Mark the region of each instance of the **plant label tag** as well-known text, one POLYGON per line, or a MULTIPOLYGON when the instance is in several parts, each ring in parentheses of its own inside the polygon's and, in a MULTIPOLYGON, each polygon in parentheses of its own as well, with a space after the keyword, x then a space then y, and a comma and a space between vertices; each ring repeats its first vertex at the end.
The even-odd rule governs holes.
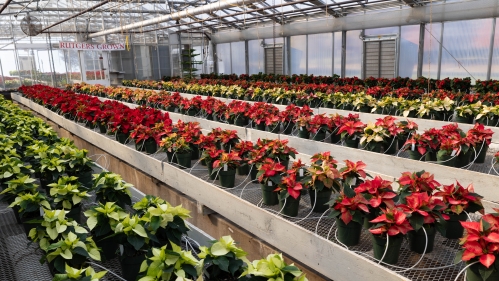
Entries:
POLYGON ((304 172, 303 169, 299 169, 299 176, 302 177, 304 176, 304 172))
POLYGON ((123 255, 124 249, 123 245, 120 244, 119 246, 120 254, 123 255))
POLYGON ((412 144, 411 146, 411 150, 414 151, 415 151, 415 144, 412 144))
POLYGON ((454 149, 451 154, 451 155, 453 158, 456 154, 458 150, 459 149, 454 149))
POLYGON ((300 131, 303 131, 303 127, 300 127, 300 131))
POLYGON ((357 136, 354 136, 352 140, 356 140, 357 138, 357 136))
POLYGON ((272 186, 272 181, 268 181, 268 186, 272 186))
POLYGON ((228 171, 228 167, 227 164, 224 164, 223 170, 226 171, 228 171))
POLYGON ((44 211, 42 207, 40 207, 39 212, 40 212, 40 216, 43 216, 44 215, 44 211))
POLYGON ((177 109, 176 107, 174 110, 175 113, 178 113, 179 111, 178 107, 177 109))
POLYGON ((357 178, 355 176, 352 180, 351 184, 353 187, 356 183, 357 178))

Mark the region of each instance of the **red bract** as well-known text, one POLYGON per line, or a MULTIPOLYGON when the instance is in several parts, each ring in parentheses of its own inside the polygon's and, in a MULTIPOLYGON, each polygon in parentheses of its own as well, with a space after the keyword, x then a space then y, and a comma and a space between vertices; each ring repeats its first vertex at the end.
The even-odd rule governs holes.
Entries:
POLYGON ((234 169, 238 166, 239 166, 242 159, 239 156, 236 152, 233 152, 227 153, 224 152, 220 154, 219 155, 218 159, 213 162, 213 166, 214 170, 224 168, 225 164, 230 169, 234 169))
POLYGON ((363 214, 370 212, 368 208, 368 202, 361 194, 357 194, 351 198, 347 197, 342 191, 339 196, 335 200, 334 204, 332 206, 333 210, 329 217, 339 217, 345 224, 349 224, 353 220, 361 224, 363 218, 363 214))
POLYGON ((240 141, 242 142, 237 143, 234 148, 234 151, 238 153, 239 156, 245 160, 247 160, 246 158, 249 152, 253 150, 253 143, 250 141, 240 141))
POLYGON ((337 134, 341 134, 343 136, 347 134, 350 136, 358 135, 362 134, 366 125, 360 121, 346 121, 339 129, 337 134))
POLYGON ((345 160, 346 167, 343 167, 340 171, 340 175, 344 180, 348 177, 355 177, 366 178, 367 175, 364 170, 367 166, 366 164, 361 161, 354 162, 347 160, 345 160))
POLYGON ((409 222, 407 218, 407 214, 403 212, 404 211, 397 207, 393 208, 381 209, 382 214, 369 222, 376 224, 368 231, 375 235, 381 235, 388 234, 389 236, 393 236, 401 234, 405 235, 409 231, 413 229, 409 222))
POLYGON ((267 183, 269 179, 270 180, 271 180, 275 183, 280 183, 281 173, 286 172, 286 168, 280 163, 273 160, 269 158, 266 158, 263 163, 258 168, 258 172, 257 176, 260 183, 267 183))
POLYGON ((377 176, 372 180, 366 180, 353 190, 358 194, 362 194, 365 198, 369 200, 368 204, 373 208, 384 207, 393 208, 395 204, 393 200, 397 194, 393 190, 392 185, 391 187, 392 182, 385 180, 381 179, 381 177, 377 176))
POLYGON ((481 201, 482 196, 474 193, 474 189, 471 183, 466 189, 457 181, 456 184, 444 185, 442 191, 435 193, 435 196, 440 196, 445 204, 447 204, 446 213, 452 213, 459 214, 464 211, 470 213, 478 211, 483 212, 483 207, 481 201))
POLYGON ((300 182, 296 181, 296 174, 290 174, 282 178, 281 182, 275 190, 277 192, 281 191, 282 192, 287 192, 292 198, 297 199, 300 195, 303 188, 300 182))
POLYGON ((449 216, 441 213, 446 207, 442 200, 436 198, 429 195, 425 192, 421 192, 419 193, 413 193, 405 198, 406 204, 398 205, 405 212, 410 215, 409 220, 413 222, 413 226, 418 230, 417 228, 423 226, 417 224, 419 223, 418 217, 423 217, 423 224, 433 224, 437 222, 437 219, 441 218, 447 220, 449 219, 449 216), (417 227, 415 225, 419 226, 417 227))
POLYGON ((468 131, 467 135, 477 144, 484 142, 487 144, 485 145, 490 145, 491 139, 492 139, 493 131, 490 129, 485 129, 485 125, 478 123, 476 123, 473 128, 468 131))
POLYGON ((430 195, 442 185, 434 179, 434 175, 424 171, 418 172, 410 173, 412 172, 406 172, 402 173, 402 175, 398 180, 399 185, 401 190, 406 190, 409 192, 426 192, 430 195))
POLYGON ((392 116, 385 116, 387 117, 377 119, 377 121, 374 125, 381 126, 387 130, 390 134, 392 136, 396 136, 403 131, 402 130, 402 129, 398 127, 396 123, 395 122, 397 119, 392 116))
POLYGON ((488 214, 483 216, 479 222, 461 222, 461 225, 466 229, 466 235, 460 239, 460 243, 463 249, 458 255, 461 255, 461 259, 464 261, 473 261, 477 260, 482 265, 489 269, 496 259, 496 257, 499 253, 499 227, 497 214, 488 214))

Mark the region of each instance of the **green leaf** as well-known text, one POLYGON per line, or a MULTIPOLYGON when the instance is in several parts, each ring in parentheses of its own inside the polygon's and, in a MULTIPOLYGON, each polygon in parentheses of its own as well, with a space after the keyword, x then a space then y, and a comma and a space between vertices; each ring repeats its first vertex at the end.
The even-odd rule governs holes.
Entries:
POLYGON ((95 226, 96 226, 98 221, 97 218, 97 217, 92 216, 87 219, 87 225, 91 231, 95 226))
POLYGON ((145 240, 142 238, 135 235, 131 235, 127 237, 127 241, 133 246, 136 251, 140 250, 145 243, 145 240))
POLYGON ((185 272, 186 273, 191 276, 193 277, 197 277, 197 271, 194 266, 193 266, 189 264, 184 264, 182 267, 182 268, 185 272))
POLYGON ((409 219, 411 225, 416 232, 418 230, 423 226, 424 222, 424 217, 418 214, 413 214, 409 219))
POLYGON ((464 252, 464 249, 461 250, 457 252, 454 260, 454 264, 458 264, 458 263, 462 262, 462 256, 464 252))
POLYGON ((60 257, 61 255, 64 259, 69 260, 73 258, 73 256, 70 250, 69 249, 65 249, 65 250, 63 253, 61 250, 60 257))
POLYGON ((142 225, 138 224, 134 227, 133 231, 139 235, 145 238, 147 238, 148 237, 146 232, 142 225))
POLYGON ((482 280, 489 280, 490 275, 494 272, 494 271, 493 267, 489 268, 486 268, 484 265, 483 267, 480 263, 479 270, 480 275, 482 278, 482 280))
POLYGON ((224 256, 220 256, 220 257, 216 259, 221 270, 226 271, 224 272, 229 272, 229 261, 224 256))

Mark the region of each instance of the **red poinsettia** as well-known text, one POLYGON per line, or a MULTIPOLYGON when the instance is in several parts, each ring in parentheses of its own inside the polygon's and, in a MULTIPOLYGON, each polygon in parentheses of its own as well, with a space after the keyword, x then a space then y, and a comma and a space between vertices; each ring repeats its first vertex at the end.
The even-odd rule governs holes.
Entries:
POLYGON ((468 131, 467 135, 477 144, 485 143, 486 145, 490 145, 492 139, 493 131, 490 129, 485 129, 484 125, 479 123, 475 123, 474 127, 468 131))
POLYGON ((459 214, 464 211, 471 213, 478 211, 483 212, 483 206, 480 199, 484 197, 474 193, 474 189, 471 183, 466 189, 457 181, 456 184, 444 185, 442 191, 435 193, 435 196, 440 196, 445 204, 447 204, 446 213, 452 213, 459 214))
POLYGON ((349 160, 344 160, 346 166, 340 169, 340 175, 343 179, 347 179, 349 177, 356 177, 364 179, 368 176, 364 170, 367 166, 364 162, 361 161, 353 162, 349 160))
POLYGON ((460 243, 463 249, 458 253, 457 258, 461 257, 462 260, 468 262, 477 261, 486 268, 480 268, 479 272, 482 277, 488 279, 486 276, 488 276, 495 270, 491 267, 496 260, 496 258, 499 254, 499 218, 497 214, 486 214, 481 218, 479 222, 460 222, 466 231, 466 233, 464 237, 460 239, 460 243))
POLYGON ((289 175, 282 177, 281 181, 277 188, 273 191, 278 192, 285 193, 284 198, 286 198, 288 194, 295 199, 297 199, 300 195, 303 188, 302 184, 298 181, 296 179, 296 174, 289 174, 289 175))
POLYGON ((264 161, 258 168, 257 178, 260 183, 266 184, 269 180, 275 183, 281 183, 282 173, 286 171, 286 167, 280 163, 273 160, 267 157, 264 161))
POLYGON ((417 193, 413 193, 405 198, 406 203, 398 206, 405 212, 410 215, 409 220, 415 231, 420 229, 424 224, 429 225, 433 225, 437 223, 441 225, 444 221, 449 219, 449 216, 443 213, 443 212, 446 207, 445 203, 440 199, 433 196, 429 195, 425 192, 421 192, 417 193))
POLYGON ((362 194, 365 198, 369 200, 368 204, 373 208, 377 208, 381 206, 391 208, 395 206, 394 198, 398 195, 393 191, 392 185, 391 187, 392 182, 385 180, 378 176, 377 176, 372 180, 366 180, 353 190, 358 194, 362 194))
POLYGON ((428 172, 422 171, 413 173, 409 172, 403 172, 401 177, 397 180, 400 186, 400 193, 425 192, 431 194, 442 185, 434 179, 434 175, 428 172))
POLYGON ((359 223, 362 223, 364 218, 364 214, 370 212, 368 206, 369 202, 360 194, 356 194, 355 196, 350 198, 341 192, 339 196, 334 200, 332 207, 332 211, 329 217, 339 217, 345 224, 349 224, 352 220, 359 223))
POLYGON ((389 236, 393 236, 401 234, 405 235, 408 232, 413 229, 407 217, 407 214, 401 209, 397 207, 391 208, 381 209, 381 215, 374 219, 369 222, 376 224, 368 231, 375 235, 383 235, 388 234, 389 236))

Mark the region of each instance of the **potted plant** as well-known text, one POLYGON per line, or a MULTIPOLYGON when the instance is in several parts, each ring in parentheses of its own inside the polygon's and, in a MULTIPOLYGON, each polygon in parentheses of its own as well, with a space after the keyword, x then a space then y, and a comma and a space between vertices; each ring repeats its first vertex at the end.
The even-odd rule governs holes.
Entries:
POLYGON ((152 248, 147 254, 146 258, 140 267, 140 271, 141 273, 139 281, 157 280, 159 281, 182 280, 198 280, 198 277, 202 276, 203 262, 196 259, 190 251, 183 251, 180 246, 179 246, 171 242, 171 247, 152 248))
POLYGON ((201 160, 205 162, 207 165, 208 170, 208 174, 211 180, 214 180, 219 178, 219 173, 213 172, 213 165, 214 161, 220 157, 220 156, 224 151, 219 149, 214 145, 210 147, 206 147, 202 153, 201 158, 201 160))
POLYGON ((395 206, 394 208, 381 209, 381 215, 369 222, 376 224, 369 229, 372 235, 373 249, 375 259, 387 264, 395 264, 398 262, 399 254, 404 235, 406 235, 409 231, 413 229, 405 213, 399 208, 395 206))
POLYGON ((284 175, 281 179, 280 183, 274 191, 278 193, 280 213, 286 216, 292 217, 296 217, 298 214, 301 195, 301 191, 303 187, 300 182, 296 181, 296 174, 292 174, 284 175))
POLYGON ((263 196, 263 203, 270 206, 278 204, 279 200, 276 192, 273 191, 278 187, 275 186, 282 182, 283 175, 286 171, 286 167, 280 163, 275 161, 270 158, 266 158, 263 163, 259 164, 257 176, 258 181, 261 185, 262 192, 263 196))
POLYGON ((120 261, 123 275, 127 281, 135 281, 139 273, 142 262, 146 259, 145 253, 149 248, 150 239, 151 235, 144 226, 146 222, 142 220, 136 215, 127 214, 115 227, 115 233, 112 237, 116 236, 119 242, 123 247, 121 253, 120 261))
POLYGON ((447 138, 441 140, 440 146, 438 151, 437 154, 437 163, 447 166, 451 167, 455 167, 455 164, 458 156, 460 152, 461 144, 460 139, 451 137, 447 137, 447 138))
POLYGON ((212 241, 210 247, 202 246, 200 248, 199 258, 203 259, 205 267, 204 272, 205 280, 220 280, 233 281, 238 280, 239 276, 243 273, 246 262, 249 262, 246 257, 247 253, 237 246, 231 236, 224 236, 219 240, 212 241))
POLYGON ((248 165, 249 158, 249 154, 253 149, 253 143, 250 141, 241 141, 235 145, 234 150, 242 160, 241 165, 237 167, 237 174, 240 175, 248 175, 250 168, 249 163, 248 165))
POLYGON ((152 128, 139 124, 131 131, 130 137, 134 140, 136 149, 139 151, 144 151, 150 154, 156 153, 157 149, 157 144, 160 138, 163 133, 158 133, 152 128))
POLYGON ((236 152, 232 152, 228 153, 224 152, 219 155, 219 156, 213 163, 213 173, 217 173, 220 178, 220 183, 222 187, 227 188, 233 188, 235 184, 235 180, 236 168, 240 165, 242 160, 236 152))
POLYGON ((97 202, 104 204, 108 202, 115 202, 115 204, 124 209, 132 203, 131 199, 131 195, 130 188, 134 186, 129 183, 124 182, 121 176, 117 174, 110 172, 102 172, 102 173, 94 175, 94 181, 93 188, 95 192, 97 202))
POLYGON ((95 272, 93 268, 89 266, 89 267, 85 268, 77 269, 70 266, 66 264, 65 267, 65 272, 60 274, 55 274, 53 281, 98 281, 108 273, 106 271, 95 272))
POLYGON ((144 198, 134 205, 134 209, 141 213, 140 219, 145 222, 144 228, 156 238, 151 241, 151 245, 160 247, 171 243, 180 244, 182 236, 186 236, 189 229, 184 220, 190 217, 190 211, 184 208, 180 205, 174 207, 169 203, 163 200, 158 200, 154 198, 144 198))
POLYGON ((225 150, 225 152, 229 153, 235 146, 240 140, 239 136, 237 135, 237 131, 233 130, 221 130, 218 136, 218 143, 220 144, 220 148, 225 150))
MULTIPOLYGON (((457 106, 455 109, 456 114, 454 117, 455 122, 462 123, 471 124, 473 121, 475 115, 475 108, 477 108, 478 107, 468 104, 466 104, 461 106, 457 106)), ((479 106, 481 107, 481 102, 479 106)))
POLYGON ((311 159, 311 164, 306 173, 306 177, 303 180, 310 189, 310 196, 311 204, 313 207, 313 211, 323 213, 330 208, 328 204, 333 190, 337 191, 337 192, 341 190, 340 175, 336 165, 337 161, 330 155, 330 152, 324 152, 313 155, 311 159))
POLYGON ((95 165, 91 159, 87 155, 88 151, 84 149, 80 149, 72 148, 68 146, 61 147, 63 154, 63 159, 68 161, 66 163, 68 167, 66 169, 67 174, 71 176, 77 176, 80 183, 84 186, 89 188, 92 183, 92 169, 95 165))
POLYGON ((466 234, 461 240, 462 249, 456 254, 455 262, 465 261, 467 266, 466 277, 466 281, 491 281, 499 279, 499 220, 497 214, 486 214, 477 222, 461 222, 462 226, 466 229, 466 234))
POLYGON ((386 132, 388 136, 384 141, 382 144, 383 149, 385 154, 395 154, 396 150, 396 145, 397 145, 396 141, 398 137, 403 131, 395 122, 396 120, 397 119, 392 116, 385 116, 387 117, 377 119, 376 124, 374 125, 383 127, 386 132))
MULTIPOLYGON (((381 208, 392 208, 395 206, 395 202, 397 195, 393 190, 392 182, 385 180, 378 176, 377 175, 374 179, 370 180, 366 180, 358 185, 354 190, 355 194, 361 194, 368 202, 368 206, 369 212, 364 213, 364 227, 368 229, 373 225, 368 222, 377 217, 380 213, 381 208)), ((344 190, 349 190, 346 186, 344 190)))
POLYGON ((421 134, 414 133, 408 139, 403 146, 402 151, 409 151, 409 159, 420 161, 422 160, 424 156, 431 152, 436 145, 434 146, 431 138, 426 134, 421 135, 421 134))
POLYGON ((444 236, 449 239, 457 239, 462 237, 464 229, 460 223, 468 219, 467 213, 479 212, 483 213, 483 206, 481 202, 481 196, 475 193, 471 183, 466 189, 457 181, 456 184, 444 185, 441 191, 435 193, 435 196, 439 196, 447 206, 442 212, 450 217, 447 223, 447 229, 444 236))
POLYGON ((298 129, 298 137, 306 139, 309 139, 310 135, 309 128, 312 117, 307 115, 301 115, 296 119, 296 123, 295 123, 298 129))
POLYGON ((364 162, 360 161, 354 162, 347 160, 345 160, 345 166, 339 170, 340 176, 343 180, 343 188, 348 196, 353 196, 354 194, 353 189, 363 182, 369 176, 364 169, 368 166, 364 162))
POLYGON ((330 132, 331 130, 330 126, 331 122, 330 118, 326 117, 325 114, 317 114, 319 115, 314 115, 310 121, 309 124, 308 130, 311 135, 313 140, 325 142, 326 138, 326 134, 330 132))
POLYGON ((347 147, 357 148, 359 144, 361 136, 363 133, 366 126, 365 124, 360 121, 356 121, 350 120, 345 119, 343 124, 339 127, 337 134, 341 134, 341 138, 344 143, 347 147))
POLYGON ((254 261, 248 264, 248 266, 241 276, 242 277, 249 275, 257 278, 254 280, 280 280, 303 281, 308 281, 305 275, 293 264, 288 265, 284 260, 281 254, 269 254, 266 258, 254 261))
POLYGON ((46 248, 46 252, 42 260, 43 261, 47 260, 49 267, 54 275, 56 272, 63 273, 65 272, 65 263, 76 268, 82 268, 85 263, 87 258, 97 261, 101 261, 100 252, 92 238, 93 237, 87 237, 86 234, 68 232, 62 239, 55 241, 51 241, 52 243, 46 248))
POLYGON ((406 142, 410 137, 412 134, 416 133, 418 129, 418 125, 415 122, 408 120, 404 121, 401 121, 395 124, 400 130, 398 136, 397 134, 398 148, 399 150, 403 149, 403 147, 406 142))
POLYGON ((432 195, 436 191, 438 191, 441 184, 434 179, 434 175, 423 170, 418 172, 404 172, 398 180, 399 186, 399 191, 398 189, 399 196, 399 200, 403 203, 405 203, 405 198, 412 193, 426 192, 428 195, 432 195))
POLYGON ((20 177, 24 175, 28 175, 32 173, 31 165, 26 165, 18 158, 14 156, 13 157, 9 156, 10 153, 2 150, 2 154, 5 153, 3 158, 0 161, 0 189, 4 187, 9 180, 14 179, 20 177))
POLYGON ((362 224, 364 221, 364 213, 369 213, 368 202, 360 193, 351 198, 346 196, 342 191, 339 196, 335 198, 332 202, 330 217, 336 219, 337 229, 337 240, 346 246, 354 246, 359 243, 362 229, 362 224))
POLYGON ((381 153, 382 145, 389 137, 388 133, 384 127, 376 125, 370 122, 364 129, 363 133, 360 140, 360 144, 362 148, 369 151, 381 153))
POLYGON ((270 158, 274 160, 283 164, 286 169, 289 165, 290 158, 294 158, 298 152, 293 148, 288 146, 288 140, 284 140, 274 139, 273 140, 265 139, 261 140, 259 139, 255 146, 255 150, 259 150, 259 152, 261 159, 270 158))
POLYGON ((486 129, 483 124, 475 124, 473 128, 468 131, 467 136, 476 144, 476 148, 478 156, 475 158, 475 163, 484 163, 488 149, 492 139, 493 131, 490 129, 486 129))
POLYGON ((93 235, 97 246, 101 249, 104 257, 104 261, 108 261, 115 257, 118 248, 118 244, 116 240, 108 237, 114 233, 117 224, 126 217, 125 211, 118 205, 114 202, 106 202, 105 204, 101 203, 98 205, 92 207, 84 212, 84 214, 87 218, 87 226, 93 235))
POLYGON ((41 220, 40 208, 42 207, 50 210, 50 205, 48 201, 46 196, 42 193, 38 192, 34 193, 27 192, 23 192, 18 194, 14 201, 8 206, 12 208, 16 206, 16 216, 19 216, 20 220, 23 224, 23 228, 28 236, 30 231, 34 226, 32 220, 36 219, 41 220))
POLYGON ((16 197, 20 194, 27 192, 34 194, 37 192, 37 185, 33 183, 37 180, 31 178, 27 175, 21 175, 17 178, 11 180, 7 182, 7 187, 0 194, 4 196, 0 200, 10 205, 14 202, 16 197))
POLYGON ((66 216, 73 219, 80 224, 81 208, 81 201, 91 196, 86 191, 80 189, 80 184, 74 182, 77 177, 70 177, 64 176, 59 179, 57 183, 53 183, 48 185, 50 187, 50 196, 53 198, 54 208, 57 209, 69 210, 69 212, 66 216))
POLYGON ((447 228, 446 219, 449 219, 448 215, 443 214, 442 212, 446 207, 445 203, 442 200, 432 196, 425 192, 415 192, 405 198, 405 204, 399 205, 408 215, 409 221, 413 229, 408 234, 410 250, 420 254, 429 253, 433 251, 435 236, 437 229, 444 237, 447 228))

